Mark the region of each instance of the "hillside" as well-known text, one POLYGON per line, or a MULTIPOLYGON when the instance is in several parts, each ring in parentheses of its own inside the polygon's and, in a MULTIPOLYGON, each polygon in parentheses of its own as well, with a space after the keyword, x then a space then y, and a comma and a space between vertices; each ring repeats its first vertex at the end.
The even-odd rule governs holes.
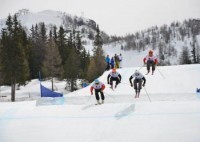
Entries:
MULTIPOLYGON (((176 66, 171 66, 157 67, 156 72, 155 70, 155 75, 145 75, 147 81, 145 89, 150 95, 157 96, 162 96, 166 94, 172 95, 178 95, 179 97, 184 94, 191 95, 195 93, 197 88, 199 88, 199 78, 200 74, 199 73, 200 65, 178 65, 176 66)), ((142 74, 146 74, 146 67, 129 67, 116 70, 122 75, 122 82, 117 89, 113 92, 109 87, 107 83, 107 76, 110 71, 106 71, 99 79, 101 81, 106 84, 106 88, 105 92, 111 95, 123 95, 128 96, 126 95, 134 94, 134 90, 130 87, 129 78, 134 72, 138 68, 142 74)), ((25 86, 20 86, 20 90, 16 90, 16 100, 32 100, 36 99, 40 97, 40 88, 38 80, 33 80, 25 86)), ((67 96, 86 96, 90 95, 89 86, 85 88, 70 93, 64 89, 66 84, 64 81, 57 81, 53 83, 57 91, 63 92, 67 96)), ((8 96, 5 98, 1 98, 1 100, 10 100, 10 87, 5 86, 1 86, 1 96, 8 96)), ((42 84, 51 90, 51 80, 47 81, 43 81, 42 84)), ((144 88, 141 93, 147 99, 146 93, 144 88)), ((181 98, 176 97, 180 100, 181 98)))
MULTIPOLYGON (((37 104, 36 101, 29 101, 9 103, 0 103, 0 142, 36 142, 42 142, 46 141, 51 142, 57 141, 62 142, 68 141, 73 142, 80 142, 84 141, 91 142, 97 141, 118 142, 124 141, 129 142, 135 141, 144 142, 166 142, 170 141, 177 142, 199 142, 200 140, 199 136, 200 126, 199 120, 200 118, 200 112, 199 95, 195 93, 197 88, 199 88, 200 69, 200 65, 185 65, 183 66, 158 67, 154 75, 146 75, 147 82, 141 93, 140 98, 135 99, 133 88, 130 87, 128 79, 135 69, 139 69, 139 67, 133 68, 127 68, 119 69, 118 71, 122 76, 122 83, 118 86, 116 90, 112 91, 107 84, 106 84, 105 95, 105 104, 97 106, 93 105, 96 103, 94 96, 90 96, 89 86, 83 89, 65 95, 63 105, 37 104), (163 75, 163 76, 158 72, 160 71, 163 75)), ((40 85, 36 80, 24 87, 30 92, 39 92, 39 88, 35 87, 40 85)), ((98 79, 105 83, 109 72, 106 72, 98 79)), ((57 87, 62 89, 62 83, 58 83, 57 87)), ((139 71, 145 73, 147 69, 143 68, 139 71)), ((42 82, 47 86, 48 83, 42 82)), ((24 91, 22 87, 20 91, 24 91)))
MULTIPOLYGON (((199 63, 200 51, 200 19, 189 19, 182 22, 174 22, 172 21, 171 25, 164 25, 160 27, 154 26, 135 33, 129 34, 122 37, 114 36, 109 36, 109 33, 105 33, 101 28, 101 34, 104 44, 103 46, 105 54, 108 54, 113 57, 115 53, 122 53, 124 57, 124 67, 140 66, 142 64, 135 64, 134 61, 139 62, 142 55, 146 54, 149 49, 155 50, 155 54, 159 59, 159 65, 172 65, 185 64, 180 62, 180 58, 182 58, 182 53, 185 47, 187 47, 189 52, 189 56, 192 64, 194 63, 193 54, 195 54, 190 52, 195 50, 196 58, 199 58, 194 62, 199 63), (130 61, 131 58, 133 61, 130 61)), ((93 41, 95 33, 95 29, 97 24, 94 20, 83 17, 80 17, 62 12, 49 10, 43 11, 37 13, 33 13, 26 9, 22 9, 17 12, 18 17, 22 24, 26 29, 29 34, 32 25, 38 24, 44 22, 47 28, 50 29, 54 26, 58 27, 63 26, 66 32, 69 32, 73 30, 80 31, 82 39, 83 44, 87 51, 89 51, 92 56, 93 52, 93 41)), ((4 28, 6 19, 0 19, 0 29, 4 28)))
MULTIPOLYGON (((145 75, 145 76, 147 80, 146 85, 147 83, 146 87, 145 87, 148 93, 154 96, 158 95, 171 94, 180 94, 178 95, 187 94, 191 94, 195 93, 199 85, 200 69, 200 65, 179 65, 175 66, 171 66, 157 67, 156 71, 154 75, 145 75)), ((123 95, 127 95, 134 94, 133 88, 130 87, 129 78, 134 72, 137 68, 138 71, 140 69, 141 74, 145 74, 147 71, 146 72, 146 67, 141 68, 139 67, 131 67, 127 68, 124 68, 116 70, 122 75, 122 82, 116 90, 117 91, 112 91, 107 84, 107 76, 110 72, 111 71, 106 71, 100 78, 99 76, 99 80, 106 84, 106 88, 105 92, 109 94, 118 95, 116 94, 123 95)), ((81 96, 84 95, 88 95, 89 93, 89 89, 87 86, 86 88, 79 90, 71 94, 78 94, 81 96)), ((142 91, 142 95, 143 95, 147 94, 146 93, 144 89, 142 91)))

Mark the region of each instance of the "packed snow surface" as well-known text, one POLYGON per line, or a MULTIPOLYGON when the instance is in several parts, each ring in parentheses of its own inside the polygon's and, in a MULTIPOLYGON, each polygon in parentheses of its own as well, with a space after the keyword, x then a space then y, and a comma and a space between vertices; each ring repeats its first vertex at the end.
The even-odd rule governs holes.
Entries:
MULTIPOLYGON (((145 67, 124 68, 116 70, 122 75, 122 81, 113 92, 107 83, 107 76, 110 71, 106 71, 99 79, 101 82, 105 83, 106 87, 104 91, 105 95, 105 103, 101 105, 93 105, 96 103, 95 96, 90 94, 90 86, 65 95, 63 105, 39 105, 36 100, 31 101, 13 102, 0 102, 0 142, 67 142, 65 141, 74 142, 147 142, 200 142, 200 94, 196 94, 196 89, 200 87, 200 65, 181 65, 173 66, 157 67, 154 75, 144 75, 146 79, 146 86, 142 88, 140 98, 134 98, 134 89, 130 87, 129 78, 137 68, 143 74, 147 73, 145 67)), ((35 92, 35 94, 39 93, 39 82, 35 81, 18 91, 18 97, 25 88, 30 93, 35 92)), ((58 88, 62 88, 63 84, 56 83, 58 88)), ((5 86, 1 94, 7 90, 5 86)), ((48 86, 47 81, 42 84, 48 86)))

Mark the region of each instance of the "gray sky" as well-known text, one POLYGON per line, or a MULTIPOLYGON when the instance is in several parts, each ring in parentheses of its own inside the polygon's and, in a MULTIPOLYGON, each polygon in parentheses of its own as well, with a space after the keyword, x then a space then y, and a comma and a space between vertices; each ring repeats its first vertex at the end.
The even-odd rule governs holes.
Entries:
POLYGON ((96 21, 99 25, 101 30, 105 31, 109 34, 124 35, 128 33, 133 33, 140 30, 143 30, 149 27, 156 25, 170 24, 172 22, 177 20, 181 22, 185 19, 192 18, 200 18, 200 0, 0 0, 0 18, 6 18, 9 13, 13 14, 19 10, 24 8, 28 9, 32 12, 38 12, 44 10, 55 10, 65 12, 69 14, 75 15, 79 16, 84 15, 84 17, 92 19, 96 21))

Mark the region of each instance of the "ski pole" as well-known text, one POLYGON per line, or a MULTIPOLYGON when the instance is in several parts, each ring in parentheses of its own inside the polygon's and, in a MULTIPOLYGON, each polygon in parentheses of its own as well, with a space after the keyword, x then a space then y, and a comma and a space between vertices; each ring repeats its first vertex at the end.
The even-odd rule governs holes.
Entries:
POLYGON ((112 96, 108 94, 109 93, 103 92, 106 94, 115 101, 114 97, 110 97, 112 96))
POLYGON ((92 95, 90 95, 90 96, 86 102, 87 104, 89 102, 92 97, 92 95))
POLYGON ((150 103, 151 101, 151 100, 144 86, 144 89, 146 93, 146 95, 148 96, 150 103))
POLYGON ((163 78, 165 79, 165 77, 160 71, 157 66, 157 69, 163 78))

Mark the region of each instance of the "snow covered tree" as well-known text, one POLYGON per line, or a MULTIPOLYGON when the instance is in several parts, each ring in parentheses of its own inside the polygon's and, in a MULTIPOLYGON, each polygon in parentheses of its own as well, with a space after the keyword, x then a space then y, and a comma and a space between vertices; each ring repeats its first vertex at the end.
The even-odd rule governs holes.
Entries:
POLYGON ((192 48, 191 54, 192 52, 193 63, 197 63, 197 49, 196 45, 197 41, 196 42, 196 37, 193 37, 193 40, 191 44, 192 48))
POLYGON ((200 47, 198 43, 197 44, 197 63, 200 63, 200 47))
POLYGON ((190 56, 189 52, 190 54, 188 47, 186 46, 184 46, 180 55, 180 64, 191 64, 190 56))

